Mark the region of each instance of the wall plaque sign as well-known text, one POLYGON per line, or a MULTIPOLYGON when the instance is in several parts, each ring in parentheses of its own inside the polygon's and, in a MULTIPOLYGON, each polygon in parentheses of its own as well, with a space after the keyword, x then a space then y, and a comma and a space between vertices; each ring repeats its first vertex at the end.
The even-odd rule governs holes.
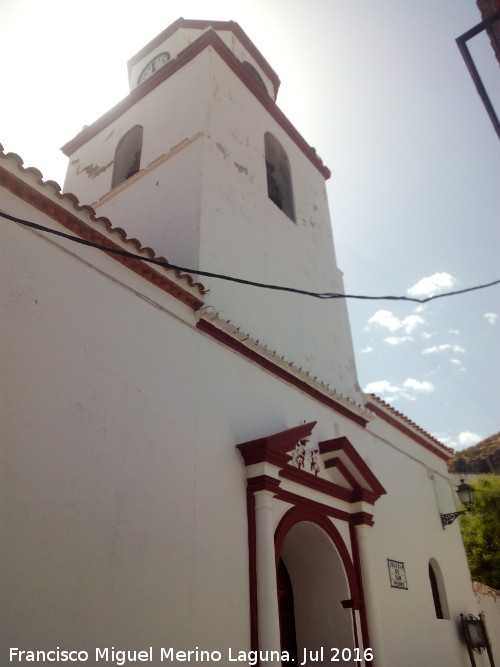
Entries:
POLYGON ((405 568, 404 562, 387 559, 391 587, 408 590, 405 568))

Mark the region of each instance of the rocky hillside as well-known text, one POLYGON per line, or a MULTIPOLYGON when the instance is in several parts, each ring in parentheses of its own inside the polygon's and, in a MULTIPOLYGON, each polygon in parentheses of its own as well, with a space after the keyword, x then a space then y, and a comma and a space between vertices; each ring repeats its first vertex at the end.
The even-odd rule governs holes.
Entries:
POLYGON ((500 432, 487 438, 476 445, 460 451, 456 455, 449 463, 449 471, 453 473, 467 473, 480 474, 489 473, 500 474, 500 432))

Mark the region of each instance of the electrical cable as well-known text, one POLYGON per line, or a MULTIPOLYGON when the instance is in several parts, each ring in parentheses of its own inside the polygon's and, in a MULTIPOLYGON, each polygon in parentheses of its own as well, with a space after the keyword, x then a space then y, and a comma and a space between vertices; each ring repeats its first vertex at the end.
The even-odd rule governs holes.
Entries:
POLYGON ((466 293, 494 286, 500 283, 500 279, 489 283, 419 299, 415 297, 386 295, 382 296, 373 296, 326 292, 315 292, 289 287, 257 282, 202 270, 183 267, 165 261, 136 254, 117 248, 105 247, 79 237, 64 233, 5 213, 0 210, 0 217, 37 230, 48 233, 109 253, 146 262, 185 273, 219 279, 256 287, 304 295, 322 299, 342 299, 406 301, 424 303, 437 299, 466 293))

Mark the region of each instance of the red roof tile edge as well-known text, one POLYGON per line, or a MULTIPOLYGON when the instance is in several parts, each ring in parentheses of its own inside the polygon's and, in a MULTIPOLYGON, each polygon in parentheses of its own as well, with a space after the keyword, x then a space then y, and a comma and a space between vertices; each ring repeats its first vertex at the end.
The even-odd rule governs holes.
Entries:
MULTIPOLYGON (((51 190, 61 201, 70 203, 75 212, 86 214, 91 222, 103 225, 108 233, 118 237, 116 242, 53 200, 4 167, 0 165, 0 184, 39 210, 49 215, 60 224, 79 236, 95 243, 115 249, 127 250, 126 245, 133 246, 129 251, 135 254, 142 253, 153 259, 168 263, 165 258, 156 256, 154 250, 148 247, 142 247, 137 238, 128 238, 126 232, 122 228, 113 226, 108 218, 98 217, 91 205, 81 204, 74 193, 61 193, 61 186, 53 180, 44 181, 42 173, 36 167, 25 167, 22 158, 16 153, 5 153, 2 144, 0 144, 0 159, 14 161, 20 173, 34 176, 38 185, 51 190)), ((155 269, 154 265, 135 259, 112 254, 113 258, 163 289, 195 310, 197 310, 204 305, 201 296, 207 292, 202 284, 194 281, 192 277, 177 270, 159 266, 160 271, 172 272, 178 280, 183 281, 199 293, 199 297, 185 289, 155 269)))
POLYGON ((407 417, 382 399, 374 394, 370 394, 372 401, 366 402, 366 408, 370 410, 380 417, 439 457, 447 461, 454 456, 454 450, 446 446, 407 417))

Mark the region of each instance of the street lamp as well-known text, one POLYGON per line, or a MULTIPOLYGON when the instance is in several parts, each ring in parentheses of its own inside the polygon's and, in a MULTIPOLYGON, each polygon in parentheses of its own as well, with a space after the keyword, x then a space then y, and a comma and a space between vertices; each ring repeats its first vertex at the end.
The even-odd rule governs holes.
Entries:
POLYGON ((474 498, 475 492, 474 488, 467 484, 464 479, 461 479, 459 485, 456 490, 457 493, 461 502, 466 508, 465 510, 449 513, 441 514, 441 518, 443 529, 454 522, 456 518, 467 511, 469 511, 471 506, 474 502, 474 498))

